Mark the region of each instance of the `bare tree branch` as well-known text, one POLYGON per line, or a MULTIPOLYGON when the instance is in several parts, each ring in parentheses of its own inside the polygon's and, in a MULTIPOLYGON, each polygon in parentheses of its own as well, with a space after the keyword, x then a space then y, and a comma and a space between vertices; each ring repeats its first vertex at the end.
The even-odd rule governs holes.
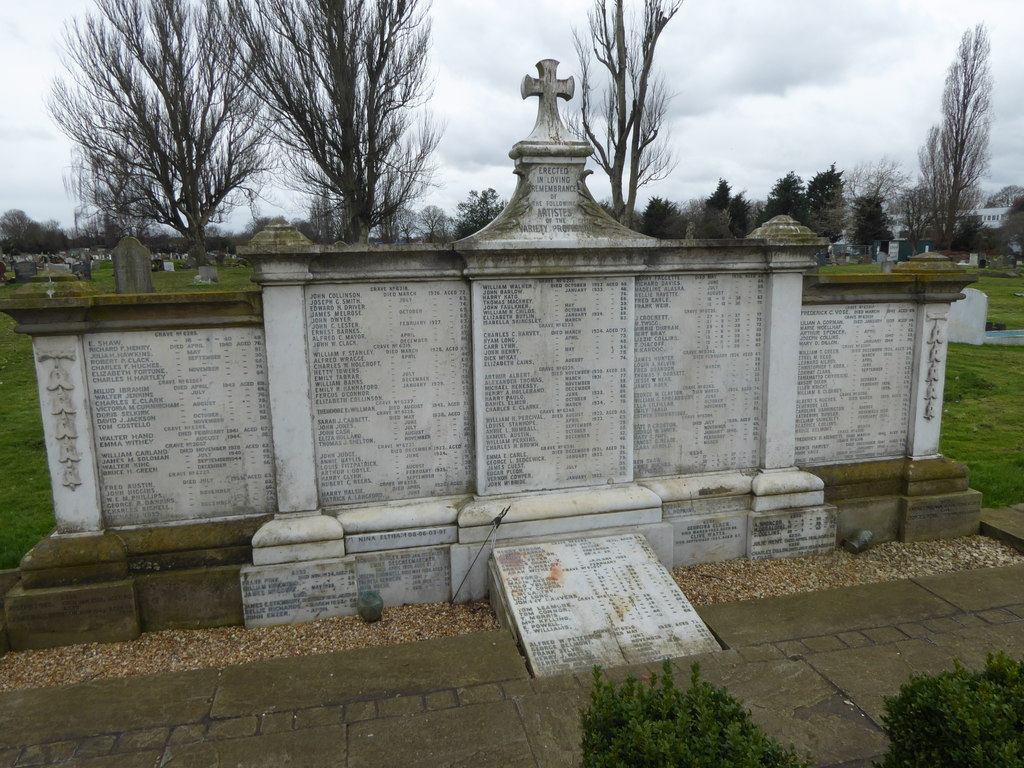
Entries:
POLYGON ((206 263, 205 230, 239 202, 241 194, 255 195, 257 182, 267 166, 266 145, 259 127, 260 104, 246 85, 249 73, 227 25, 219 0, 96 0, 97 12, 74 20, 65 30, 63 56, 70 80, 55 80, 48 107, 59 127, 77 146, 70 187, 78 194, 86 209, 125 224, 152 222, 170 227, 187 239, 199 263, 206 263))
POLYGON ((645 0, 642 18, 628 30, 622 0, 596 0, 589 12, 586 32, 573 30, 573 39, 580 65, 581 97, 579 118, 582 125, 581 133, 595 146, 597 163, 608 176, 612 193, 612 213, 622 224, 631 225, 635 209, 637 189, 645 184, 664 178, 674 166, 664 127, 670 95, 662 79, 652 73, 657 42, 666 25, 680 8, 683 0, 645 0), (594 71, 594 60, 604 70, 599 74, 594 71))
POLYGON ((979 182, 988 169, 992 79, 989 67, 990 44, 987 29, 981 24, 963 34, 957 54, 948 71, 943 95, 942 122, 930 130, 928 139, 919 152, 922 180, 928 190, 938 248, 948 249, 951 245, 959 219, 975 207, 980 199, 979 182))
POLYGON ((343 238, 346 242, 366 242, 371 228, 391 219, 426 190, 435 170, 431 157, 440 139, 440 129, 425 115, 415 122, 412 115, 430 96, 427 62, 431 29, 426 4, 416 0, 278 0, 272 2, 229 0, 235 32, 250 49, 255 66, 254 88, 268 101, 271 131, 287 152, 289 167, 295 186, 311 195, 340 199, 346 216, 343 238))

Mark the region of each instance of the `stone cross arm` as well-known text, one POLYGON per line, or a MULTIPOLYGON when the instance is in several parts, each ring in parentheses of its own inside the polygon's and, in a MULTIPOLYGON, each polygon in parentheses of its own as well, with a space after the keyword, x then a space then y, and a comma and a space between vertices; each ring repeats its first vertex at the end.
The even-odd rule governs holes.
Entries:
POLYGON ((539 101, 537 121, 533 133, 534 138, 540 134, 552 140, 564 140, 564 130, 557 110, 557 98, 569 100, 574 95, 575 83, 573 78, 558 79, 556 73, 559 62, 552 59, 546 59, 537 63, 538 77, 524 76, 521 86, 521 94, 523 99, 533 96, 539 96, 539 101))

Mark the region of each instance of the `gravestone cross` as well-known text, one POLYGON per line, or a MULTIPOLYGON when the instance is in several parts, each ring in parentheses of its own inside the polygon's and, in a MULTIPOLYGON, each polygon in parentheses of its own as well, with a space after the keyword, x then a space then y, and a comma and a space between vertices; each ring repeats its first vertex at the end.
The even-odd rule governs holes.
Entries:
POLYGON ((557 98, 571 99, 574 94, 575 87, 574 78, 558 79, 556 73, 559 61, 551 59, 545 59, 536 64, 540 78, 524 76, 521 85, 521 94, 523 99, 533 96, 539 96, 537 121, 531 134, 526 141, 542 141, 565 142, 571 138, 566 134, 558 112, 557 98))

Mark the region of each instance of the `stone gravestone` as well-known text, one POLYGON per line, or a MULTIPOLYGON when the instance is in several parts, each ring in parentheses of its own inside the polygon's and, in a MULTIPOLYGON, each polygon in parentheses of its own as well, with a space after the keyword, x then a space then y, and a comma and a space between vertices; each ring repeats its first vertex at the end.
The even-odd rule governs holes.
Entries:
POLYGON ((124 237, 112 251, 113 258, 116 293, 125 294, 152 293, 153 287, 151 270, 152 258, 150 251, 134 237, 124 237))
POLYGON ((14 277, 14 282, 19 283, 29 282, 38 272, 38 265, 32 261, 17 261, 13 263, 14 277))
POLYGON ((977 345, 985 344, 985 333, 988 304, 988 296, 979 290, 968 288, 963 291, 965 298, 951 306, 949 314, 948 327, 949 342, 977 345))

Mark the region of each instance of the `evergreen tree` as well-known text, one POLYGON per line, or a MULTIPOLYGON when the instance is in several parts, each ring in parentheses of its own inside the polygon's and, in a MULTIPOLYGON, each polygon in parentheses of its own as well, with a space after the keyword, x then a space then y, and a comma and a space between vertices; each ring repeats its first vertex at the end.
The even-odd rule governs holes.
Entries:
POLYGON ((705 204, 707 207, 716 209, 720 211, 727 211, 731 200, 730 186, 726 180, 720 178, 715 192, 706 200, 705 204))
POLYGON ((753 228, 751 225, 751 204, 746 198, 744 192, 740 192, 732 197, 729 202, 728 211, 730 231, 734 238, 745 238, 753 228))
POLYGON ((892 239, 892 233, 889 228, 889 220, 883 206, 883 201, 881 197, 876 195, 866 195, 856 198, 853 202, 853 239, 856 244, 870 245, 877 240, 887 240, 892 239))
POLYGON ((685 223, 678 205, 666 199, 653 196, 648 202, 642 216, 641 232, 649 236, 660 238, 680 238, 685 236, 685 223))
POLYGON ((843 193, 843 172, 837 170, 834 162, 828 170, 818 172, 807 184, 808 226, 819 235, 827 238, 834 243, 842 237, 845 215, 843 193))
POLYGON ((479 193, 475 190, 471 190, 468 199, 457 204, 457 214, 455 219, 453 236, 455 240, 461 239, 477 232, 489 224, 504 208, 507 202, 499 198, 495 189, 488 188, 479 193))
POLYGON ((759 225, 778 215, 788 215, 804 225, 808 220, 808 203, 803 180, 791 170, 787 175, 777 180, 769 195, 758 222, 759 225))

